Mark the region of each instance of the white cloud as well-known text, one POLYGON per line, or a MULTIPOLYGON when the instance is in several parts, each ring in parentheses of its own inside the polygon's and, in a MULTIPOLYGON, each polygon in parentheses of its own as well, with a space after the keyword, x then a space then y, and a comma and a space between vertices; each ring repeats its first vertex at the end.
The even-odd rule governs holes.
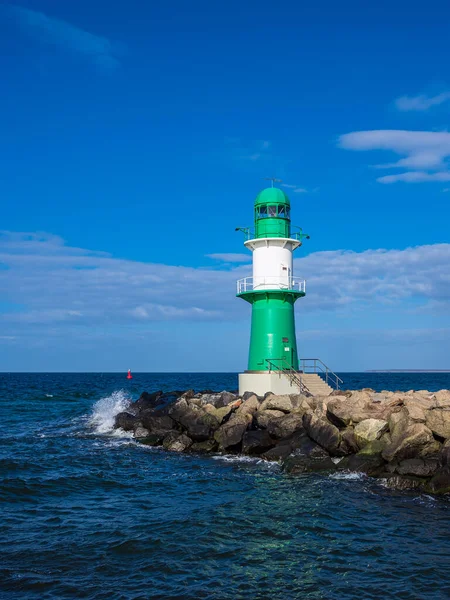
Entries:
POLYGON ((382 150, 405 156, 396 162, 379 165, 376 168, 407 168, 413 170, 399 175, 381 177, 376 180, 382 183, 391 183, 398 181, 418 182, 427 181, 445 181, 450 180, 450 171, 447 164, 447 160, 450 155, 450 132, 390 130, 374 130, 348 133, 340 136, 338 143, 341 148, 358 151, 382 150), (438 171, 439 172, 430 174, 424 171, 438 171))
MULTIPOLYGON (((46 335, 52 325, 59 329, 64 326, 72 336, 85 327, 115 328, 146 322, 174 321, 218 321, 248 318, 247 305, 235 298, 235 280, 252 274, 250 265, 235 266, 229 270, 185 267, 139 262, 114 258, 107 254, 67 246, 56 236, 4 233, 0 238, 0 263, 7 268, 0 270, 0 296, 11 304, 17 304, 17 309, 0 315, 2 336, 16 336, 22 334, 46 335)), ((295 275, 307 278, 307 297, 301 304, 301 311, 331 310, 334 314, 337 309, 354 311, 356 307, 371 306, 377 310, 382 305, 395 307, 399 310, 431 310, 448 312, 450 308, 450 244, 436 244, 398 250, 368 250, 360 253, 341 250, 315 253, 295 260, 295 275)))
POLYGON ((425 111, 434 106, 436 106, 450 100, 450 92, 447 91, 431 97, 426 95, 408 96, 402 96, 395 101, 397 108, 401 111, 425 111))
POLYGON ((227 253, 217 253, 215 254, 210 254, 206 255, 207 257, 224 262, 231 263, 242 263, 251 262, 252 258, 251 254, 227 253))
POLYGON ((424 182, 439 181, 441 182, 446 181, 450 181, 450 172, 442 172, 428 173, 421 171, 413 171, 409 172, 406 172, 394 175, 390 175, 377 178, 377 181, 381 183, 386 184, 394 183, 400 181, 411 183, 424 182))
POLYGON ((42 12, 33 10, 16 5, 6 4, 0 10, 14 22, 15 26, 23 30, 25 34, 39 42, 52 46, 57 46, 86 57, 102 69, 113 70, 120 64, 114 47, 110 40, 102 36, 96 35, 60 19, 49 16, 42 12))
POLYGON ((281 186, 290 189, 292 189, 294 193, 308 193, 308 190, 305 188, 300 187, 296 185, 282 183, 281 186))

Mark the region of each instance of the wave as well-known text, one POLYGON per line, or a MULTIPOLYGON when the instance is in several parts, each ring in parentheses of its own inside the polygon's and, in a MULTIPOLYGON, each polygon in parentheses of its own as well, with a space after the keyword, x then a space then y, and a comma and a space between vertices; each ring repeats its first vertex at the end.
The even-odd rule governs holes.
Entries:
POLYGON ((94 431, 99 434, 113 433, 115 418, 118 413, 125 411, 131 402, 131 399, 124 390, 113 391, 111 395, 100 399, 94 404, 92 414, 89 420, 89 425, 94 428, 94 431))

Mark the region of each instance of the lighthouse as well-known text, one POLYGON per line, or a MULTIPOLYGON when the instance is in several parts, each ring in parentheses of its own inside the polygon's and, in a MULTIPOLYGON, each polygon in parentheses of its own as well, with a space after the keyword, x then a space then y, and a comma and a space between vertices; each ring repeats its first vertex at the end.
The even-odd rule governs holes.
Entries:
POLYGON ((254 228, 238 228, 247 236, 244 245, 252 251, 253 275, 237 281, 237 295, 252 306, 251 329, 248 369, 239 375, 239 394, 251 391, 261 396, 270 391, 276 394, 297 393, 301 390, 301 379, 299 375, 299 362, 295 326, 294 305, 297 299, 304 297, 306 293, 306 281, 293 275, 293 252, 302 245, 302 240, 309 237, 299 228, 294 229, 291 225, 290 212, 291 208, 289 198, 285 192, 273 185, 276 180, 272 180, 272 186, 263 190, 257 195, 254 205, 254 228))

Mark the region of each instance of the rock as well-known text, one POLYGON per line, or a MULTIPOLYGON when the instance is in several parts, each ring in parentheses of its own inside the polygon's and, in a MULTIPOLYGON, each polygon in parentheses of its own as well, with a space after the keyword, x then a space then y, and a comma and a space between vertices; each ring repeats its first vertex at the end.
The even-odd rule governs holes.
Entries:
POLYGON ((227 391, 223 391, 219 393, 206 393, 201 395, 198 399, 198 405, 202 406, 206 404, 212 404, 216 408, 220 408, 224 407, 238 399, 239 398, 235 395, 227 391))
POLYGON ((246 431, 243 436, 242 441, 242 452, 246 454, 260 454, 274 447, 276 442, 270 435, 267 430, 256 430, 254 431, 246 431))
POLYGON ((141 419, 143 427, 147 429, 151 434, 159 437, 161 442, 167 434, 169 432, 177 429, 176 423, 174 421, 170 416, 164 415, 159 416, 151 410, 145 410, 141 415, 141 419))
POLYGON ((343 453, 338 449, 341 441, 341 435, 338 428, 326 420, 324 419, 320 419, 312 414, 305 414, 303 417, 303 425, 309 437, 333 455, 340 455, 343 453))
POLYGON ((259 428, 266 429, 268 425, 272 420, 280 418, 286 416, 282 411, 272 410, 258 410, 255 414, 255 422, 259 428))
POLYGON ((446 439, 450 439, 450 409, 442 408, 437 408, 426 411, 426 425, 433 433, 439 437, 446 439))
POLYGON ((214 439, 210 439, 202 442, 195 442, 190 446, 189 450, 193 452, 204 453, 214 452, 217 448, 217 443, 214 439))
POLYGON ((341 434, 341 439, 340 448, 344 454, 352 454, 356 453, 361 449, 358 445, 355 437, 354 430, 351 426, 340 432, 341 434))
POLYGON ((309 473, 325 471, 329 472, 336 470, 336 466, 329 456, 320 458, 300 456, 292 456, 284 460, 282 468, 287 473, 291 475, 296 475, 305 473, 309 473))
POLYGON ((450 468, 450 440, 447 440, 442 447, 440 454, 440 461, 443 466, 449 466, 450 468))
POLYGON ((427 492, 435 494, 446 494, 450 493, 450 467, 444 467, 432 477, 432 479, 426 484, 425 489, 427 492))
POLYGON ((339 466, 339 468, 347 468, 352 471, 361 472, 371 476, 378 476, 383 471, 385 464, 381 454, 384 446, 380 440, 377 440, 370 442, 358 453, 345 458, 339 466))
POLYGON ((160 399, 163 395, 163 390, 158 391, 153 393, 143 392, 137 401, 131 404, 129 407, 133 412, 133 414, 137 414, 141 411, 155 408, 161 404, 160 399))
POLYGON ((437 408, 450 408, 450 390, 441 390, 437 392, 436 392, 434 396, 435 396, 434 401, 434 407, 437 408))
POLYGON ((187 431, 187 435, 194 441, 204 441, 212 437, 214 431, 220 426, 218 419, 204 410, 200 407, 190 404, 185 399, 179 399, 171 408, 169 412, 171 417, 187 431))
POLYGON ((249 414, 254 415, 259 408, 260 408, 260 404, 256 395, 252 394, 237 408, 237 414, 249 414))
POLYGON ((291 399, 289 395, 270 395, 263 401, 261 405, 260 410, 274 410, 281 411, 285 413, 288 413, 292 411, 294 407, 291 399))
POLYGON ((145 438, 149 437, 150 433, 146 428, 139 426, 135 429, 134 433, 134 437, 137 439, 141 438, 145 438))
POLYGON ((435 440, 425 445, 420 451, 418 455, 419 458, 435 458, 437 459, 442 447, 441 443, 435 440))
POLYGON ((382 455, 385 460, 389 462, 394 461, 400 461, 409 458, 415 458, 426 445, 434 441, 431 430, 422 423, 415 423, 404 428, 397 428, 392 434, 392 442, 383 450, 382 455))
POLYGON ((134 416, 127 412, 121 412, 116 415, 115 420, 114 427, 122 429, 125 431, 134 431, 137 427, 142 426, 141 420, 138 416, 134 416))
POLYGON ((164 448, 170 451, 177 452, 184 452, 192 445, 192 441, 189 437, 184 434, 178 435, 174 437, 171 433, 164 439, 163 444, 164 448))
POLYGON ((218 444, 220 449, 233 449, 239 445, 248 426, 252 420, 252 416, 249 414, 240 415, 234 414, 225 424, 221 425, 219 429, 214 433, 214 438, 218 444))
POLYGON ((415 458, 411 459, 407 459, 400 462, 395 469, 398 474, 403 475, 410 475, 422 477, 429 477, 435 473, 439 465, 438 460, 434 459, 428 459, 415 458))
POLYGON ((380 439, 383 434, 388 431, 388 422, 380 419, 366 419, 361 421, 355 426, 354 431, 355 438, 359 448, 362 448, 370 442, 380 439))
POLYGON ((303 420, 301 414, 287 414, 282 417, 277 418, 272 420, 268 422, 267 426, 267 430, 272 437, 280 439, 284 438, 290 435, 295 431, 303 428, 303 420))
POLYGON ((409 420, 419 422, 425 423, 426 418, 425 417, 425 410, 421 402, 414 399, 409 399, 405 401, 405 406, 404 410, 407 415, 409 420))
POLYGON ((403 476, 394 474, 384 478, 386 487, 397 490, 402 491, 419 490, 424 487, 424 481, 410 476, 403 476))
POLYGON ((264 459, 272 461, 278 461, 286 458, 292 454, 299 456, 304 456, 308 457, 313 456, 317 458, 329 456, 327 452, 315 442, 311 440, 303 429, 296 431, 288 437, 281 440, 279 442, 276 446, 262 455, 264 459))

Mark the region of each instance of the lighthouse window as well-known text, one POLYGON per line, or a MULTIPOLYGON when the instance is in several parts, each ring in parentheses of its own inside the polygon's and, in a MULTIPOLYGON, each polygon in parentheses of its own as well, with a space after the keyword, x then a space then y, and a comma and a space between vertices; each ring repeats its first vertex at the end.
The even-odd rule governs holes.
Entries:
POLYGON ((269 217, 276 217, 277 215, 277 206, 275 205, 270 205, 272 206, 268 206, 268 211, 269 217))
POLYGON ((260 208, 259 206, 259 211, 258 218, 266 218, 267 216, 267 206, 261 206, 260 208))
POLYGON ((280 217, 285 218, 285 205, 279 205, 278 210, 278 216, 280 217))

